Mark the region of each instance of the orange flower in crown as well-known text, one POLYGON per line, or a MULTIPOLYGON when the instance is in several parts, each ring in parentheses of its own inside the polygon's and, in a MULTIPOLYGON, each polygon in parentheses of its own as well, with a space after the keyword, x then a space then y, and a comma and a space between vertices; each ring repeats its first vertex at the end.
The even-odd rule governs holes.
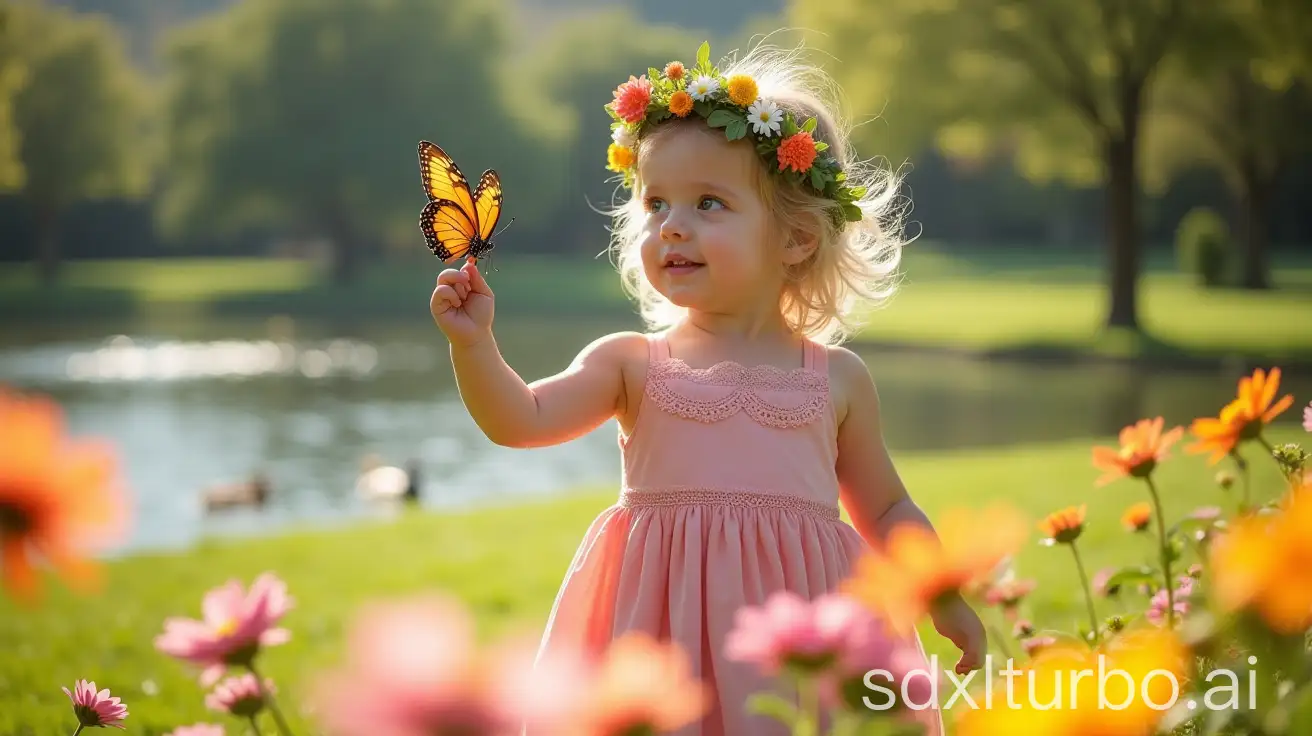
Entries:
POLYGON ((1275 397, 1279 388, 1281 372, 1277 366, 1268 373, 1258 367, 1254 373, 1239 380, 1237 397, 1223 408, 1218 417, 1197 418, 1191 425, 1191 431, 1198 441, 1188 447, 1188 451, 1198 453, 1210 453, 1209 464, 1215 464, 1244 442, 1259 438, 1266 425, 1292 405, 1294 397, 1287 394, 1276 402, 1275 397))
POLYGON ((827 152, 830 144, 816 139, 817 118, 799 119, 777 102, 761 95, 758 81, 749 74, 725 74, 711 63, 709 44, 704 42, 698 50, 696 65, 690 69, 678 61, 671 61, 662 69, 650 68, 645 75, 630 78, 616 87, 606 109, 612 120, 612 142, 607 154, 607 167, 621 174, 625 188, 633 185, 636 142, 650 129, 671 118, 686 118, 695 114, 713 128, 723 129, 727 141, 749 140, 771 170, 811 188, 815 193, 834 201, 833 216, 837 225, 864 220, 865 214, 857 203, 866 195, 867 187, 850 185, 839 161, 827 152))
POLYGON ((892 529, 880 549, 872 549, 857 561, 850 579, 842 585, 843 592, 885 617, 896 631, 904 635, 913 630, 919 620, 939 605, 978 581, 991 579, 998 564, 1018 551, 1028 533, 1025 521, 1014 510, 1003 507, 995 507, 984 511, 955 509, 947 513, 934 531, 918 524, 904 523, 892 529))

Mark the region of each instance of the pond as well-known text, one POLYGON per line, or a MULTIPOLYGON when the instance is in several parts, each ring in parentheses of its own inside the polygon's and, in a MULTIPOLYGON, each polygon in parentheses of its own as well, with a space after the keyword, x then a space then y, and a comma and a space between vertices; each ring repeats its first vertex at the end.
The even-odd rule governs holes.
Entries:
MULTIPOLYGON (((180 315, 170 322, 140 320, 106 327, 8 326, 0 340, 0 382, 51 395, 65 407, 73 433, 105 436, 117 445, 132 495, 136 521, 130 541, 117 551, 183 547, 204 536, 260 534, 288 525, 334 525, 379 512, 356 496, 354 486, 364 457, 372 452, 399 466, 412 459, 420 465, 421 504, 433 508, 507 502, 618 482, 620 475, 615 422, 563 446, 526 450, 499 448, 484 438, 460 404, 442 336, 430 322, 344 323, 310 320, 197 320, 180 315), (273 491, 267 508, 205 514, 200 491, 212 483, 243 480, 259 469, 269 477, 273 491)), ((856 346, 877 379, 889 446, 896 453, 1093 437, 1108 441, 1128 420, 1161 414, 1173 423, 1183 423, 1231 398, 1239 371, 1146 370, 1114 366, 1058 366, 888 351, 856 346)), ((632 321, 512 318, 498 322, 498 341, 511 364, 529 381, 565 367, 579 349, 605 330, 634 328, 632 321)), ((1283 388, 1303 399, 1312 393, 1310 377, 1287 376, 1283 388)))

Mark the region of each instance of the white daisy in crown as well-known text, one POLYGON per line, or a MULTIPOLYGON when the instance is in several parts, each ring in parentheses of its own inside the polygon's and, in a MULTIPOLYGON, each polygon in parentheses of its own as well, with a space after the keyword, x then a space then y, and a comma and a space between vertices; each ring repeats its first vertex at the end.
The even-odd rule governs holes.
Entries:
POLYGON ((636 138, 633 132, 626 126, 621 125, 614 130, 612 134, 613 142, 625 148, 632 148, 636 142, 636 138))
POLYGON ((688 85, 687 91, 695 101, 703 101, 709 98, 719 87, 719 82, 713 77, 706 75, 700 75, 688 85))
POLYGON ((749 108, 747 114, 747 119, 757 134, 769 136, 779 133, 784 114, 773 101, 758 98, 749 108))

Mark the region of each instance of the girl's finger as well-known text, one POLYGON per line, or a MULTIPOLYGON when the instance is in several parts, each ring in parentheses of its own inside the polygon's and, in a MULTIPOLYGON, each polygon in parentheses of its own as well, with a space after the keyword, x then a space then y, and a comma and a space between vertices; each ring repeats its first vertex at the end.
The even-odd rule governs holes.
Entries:
POLYGON ((448 309, 459 308, 463 302, 452 285, 442 284, 437 287, 435 291, 435 295, 441 302, 448 306, 441 311, 447 311, 448 309))

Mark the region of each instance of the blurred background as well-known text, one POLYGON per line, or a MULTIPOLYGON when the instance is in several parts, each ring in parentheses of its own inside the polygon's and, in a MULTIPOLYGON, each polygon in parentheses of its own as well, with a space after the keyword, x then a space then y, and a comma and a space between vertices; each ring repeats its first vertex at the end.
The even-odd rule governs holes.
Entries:
POLYGON ((470 177, 494 167, 505 181, 505 222, 487 277, 498 296, 497 336, 510 362, 529 381, 558 370, 602 331, 640 327, 608 260, 605 208, 617 193, 605 165, 611 91, 630 74, 691 57, 706 38, 715 58, 761 39, 786 47, 804 42, 844 88, 858 152, 902 171, 911 203, 901 290, 853 344, 877 378, 894 455, 1109 436, 1141 415, 1184 424, 1233 397, 1234 380, 1254 366, 1285 368, 1283 393, 1312 394, 1312 96, 1312 7, 1304 0, 1141 0, 718 0, 0 0, 0 382, 59 399, 75 433, 104 435, 119 444, 137 516, 127 551, 180 548, 207 536, 257 534, 288 525, 336 525, 371 513, 368 496, 412 490, 428 509, 515 501, 617 483, 620 462, 613 423, 568 446, 521 451, 492 446, 465 415, 426 303, 440 264, 427 250, 417 222, 423 203, 415 146, 423 138, 445 147, 470 177))

